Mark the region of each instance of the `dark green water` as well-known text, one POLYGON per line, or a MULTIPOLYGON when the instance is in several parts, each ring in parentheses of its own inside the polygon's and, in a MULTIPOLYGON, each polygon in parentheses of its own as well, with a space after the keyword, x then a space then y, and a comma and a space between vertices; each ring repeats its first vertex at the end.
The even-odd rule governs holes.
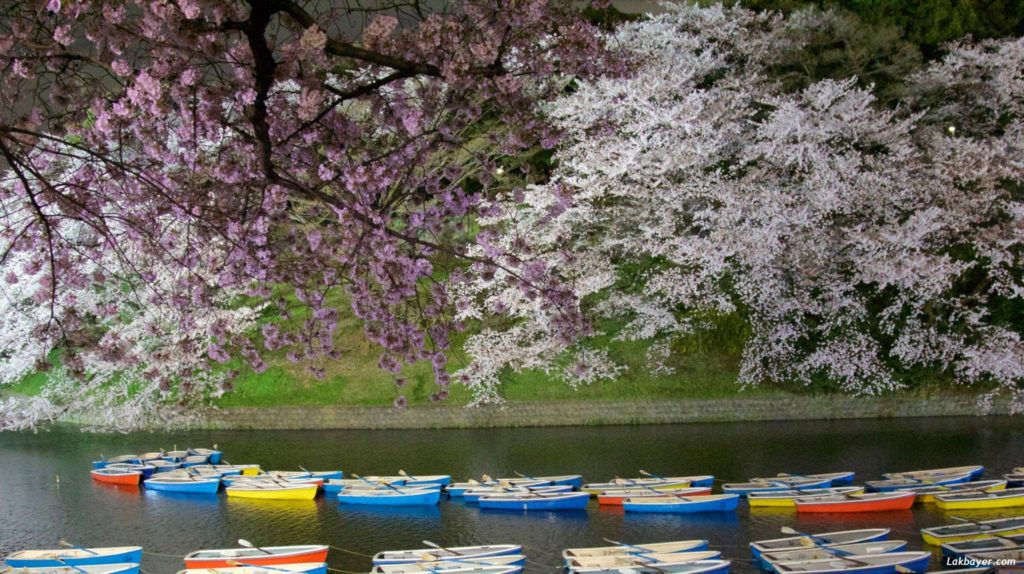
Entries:
MULTIPOLYGON (((636 543, 705 537, 734 562, 734 572, 749 572, 749 540, 776 537, 785 524, 804 532, 886 526, 916 549, 922 547, 918 528, 951 522, 939 509, 915 507, 914 511, 839 515, 798 515, 791 511, 749 509, 743 502, 736 514, 636 515, 591 504, 587 511, 524 513, 485 511, 458 500, 442 500, 440 507, 378 510, 344 507, 327 497, 309 501, 260 501, 229 499, 224 496, 186 497, 99 485, 89 479, 90 460, 106 455, 218 444, 232 463, 260 463, 264 469, 344 469, 347 474, 394 474, 401 468, 412 474, 450 474, 457 480, 490 475, 582 473, 589 482, 636 475, 641 468, 663 475, 710 474, 730 482, 784 471, 802 473, 856 469, 858 482, 878 478, 882 472, 983 463, 992 477, 1024 464, 1024 419, 1009 417, 765 423, 487 430, 278 432, 202 432, 159 434, 98 435, 63 429, 43 433, 0 433, 0 554, 24 548, 53 548, 61 538, 86 546, 141 545, 145 550, 143 569, 150 574, 170 574, 183 567, 180 556, 200 548, 230 547, 240 537, 261 545, 325 543, 354 552, 330 551, 331 567, 350 572, 367 572, 371 565, 365 556, 386 549, 420 548, 422 539, 451 546, 490 543, 516 543, 525 546, 529 572, 556 572, 564 547, 603 545, 602 538, 636 543)), ((957 515, 977 517, 1024 514, 1022 509, 957 515)))

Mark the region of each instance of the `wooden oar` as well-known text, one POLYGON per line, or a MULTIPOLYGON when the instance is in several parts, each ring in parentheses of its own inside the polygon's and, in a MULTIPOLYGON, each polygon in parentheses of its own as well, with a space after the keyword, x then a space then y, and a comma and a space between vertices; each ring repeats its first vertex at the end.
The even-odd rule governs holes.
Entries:
POLYGON ((54 560, 61 564, 65 567, 71 568, 83 574, 88 574, 90 573, 86 570, 78 567, 77 565, 69 564, 62 559, 58 557, 54 557, 54 560))
POLYGON ((402 490, 392 485, 385 481, 381 481, 376 483, 360 476, 355 474, 352 475, 352 476, 369 484, 376 486, 382 485, 392 489, 398 492, 403 492, 402 490))
POLYGON ((237 543, 241 546, 246 548, 255 549, 269 555, 273 554, 272 552, 256 546, 247 540, 243 539, 238 539, 237 543))
POLYGON ((92 555, 98 555, 98 553, 84 547, 72 544, 63 539, 59 539, 59 545, 76 549, 86 552, 92 555))
POLYGON ((413 476, 408 474, 402 469, 401 468, 398 472, 399 475, 414 480, 418 480, 413 476))
POLYGON ((437 544, 427 540, 423 540, 422 543, 427 546, 433 548, 447 552, 457 556, 466 556, 463 554, 455 551, 448 548, 443 547, 437 544))
POLYGON ((664 477, 647 471, 640 468, 639 473, 645 476, 647 476, 655 478, 662 480, 668 480, 664 477))
POLYGON ((260 569, 265 569, 269 570, 282 572, 286 572, 290 574, 295 574, 294 571, 276 567, 258 564, 247 563, 235 560, 227 560, 226 563, 232 566, 238 566, 255 568, 260 569))
POLYGON ((656 552, 652 549, 646 549, 640 546, 630 544, 605 538, 602 539, 607 542, 615 545, 633 548, 641 552, 647 553, 648 552, 656 552))

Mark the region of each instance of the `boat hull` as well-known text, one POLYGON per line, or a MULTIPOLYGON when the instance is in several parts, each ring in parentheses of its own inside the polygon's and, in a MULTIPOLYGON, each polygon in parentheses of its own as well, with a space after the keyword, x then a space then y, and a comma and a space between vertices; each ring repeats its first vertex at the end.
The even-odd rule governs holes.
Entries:
MULTIPOLYGON (((364 492, 355 491, 349 492, 343 491, 337 494, 338 502, 342 504, 384 506, 401 506, 434 505, 438 504, 440 499, 440 490, 435 489, 388 495, 371 495, 364 492)), ((367 491, 375 493, 383 491, 367 491)))
POLYGON ((126 547, 117 549, 91 548, 95 555, 85 555, 81 552, 70 553, 65 550, 56 550, 46 551, 47 556, 31 556, 35 551, 17 552, 8 555, 5 559, 6 565, 11 568, 27 568, 73 566, 101 565, 129 563, 138 564, 142 557, 142 547, 126 547))
POLYGON ((912 493, 905 493, 897 496, 889 496, 877 498, 856 498, 852 496, 838 501, 821 501, 796 499, 795 503, 797 512, 804 513, 837 513, 890 511, 909 510, 913 504, 916 495, 912 493))
POLYGON ((249 499, 280 500, 310 500, 315 498, 318 488, 316 485, 310 485, 297 488, 265 488, 228 487, 225 489, 228 497, 249 499))
POLYGON ((91 476, 94 481, 110 484, 121 485, 138 485, 142 477, 142 473, 138 471, 120 472, 105 472, 105 469, 91 471, 91 476))
POLYGON ((192 481, 165 481, 158 479, 152 479, 144 482, 143 486, 148 490, 168 492, 198 494, 213 494, 217 493, 220 487, 220 479, 200 479, 192 481))
POLYGON ((329 547, 323 546, 317 546, 302 550, 277 552, 273 546, 266 549, 272 554, 253 554, 245 552, 246 549, 227 550, 222 556, 196 556, 210 551, 199 551, 186 556, 184 561, 187 568, 226 568, 234 566, 231 562, 242 562, 248 565, 267 566, 286 564, 313 563, 322 563, 326 562, 329 547), (241 555, 227 555, 229 554, 243 554, 241 555))
POLYGON ((727 512, 733 511, 737 508, 740 496, 736 494, 727 494, 725 495, 713 495, 673 500, 658 501, 650 500, 626 500, 623 504, 623 508, 628 512, 671 513, 727 512))
POLYGON ((934 500, 937 507, 943 510, 966 510, 989 509, 1017 507, 1024 506, 1024 489, 1013 489, 995 493, 980 494, 962 498, 958 494, 942 495, 937 495, 934 500))

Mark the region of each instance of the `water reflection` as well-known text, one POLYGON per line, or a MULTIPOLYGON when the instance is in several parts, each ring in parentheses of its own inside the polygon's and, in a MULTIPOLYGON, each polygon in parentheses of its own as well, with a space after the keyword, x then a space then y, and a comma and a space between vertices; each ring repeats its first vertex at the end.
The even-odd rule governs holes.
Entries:
POLYGON ((735 513, 637 514, 592 503, 586 511, 530 512, 481 509, 452 498, 428 507, 355 507, 322 497, 309 501, 279 501, 176 494, 98 483, 89 478, 89 464, 100 453, 142 452, 164 445, 221 445, 230 461, 263 463, 264 468, 335 468, 392 474, 402 467, 420 474, 448 473, 456 477, 511 476, 517 468, 536 474, 582 473, 588 481, 604 481, 616 476, 636 476, 641 467, 665 475, 712 474, 732 482, 788 471, 857 470, 857 483, 878 478, 882 472, 981 463, 989 466, 986 476, 998 476, 1024 460, 1024 425, 1015 418, 966 418, 628 427, 418 431, 256 432, 206 432, 159 434, 100 435, 66 431, 0 434, 0 533, 0 554, 23 548, 53 548, 60 538, 88 546, 139 544, 146 549, 143 566, 148 574, 172 574, 183 567, 181 556, 199 548, 232 548, 240 537, 259 545, 331 544, 330 566, 350 572, 368 572, 371 555, 381 550, 424 548, 424 539, 448 546, 494 543, 520 543, 527 552, 529 574, 555 571, 564 548, 607 545, 607 540, 642 542, 704 538, 734 562, 735 573, 750 572, 748 541, 779 537, 784 526, 807 532, 888 526, 894 538, 909 540, 911 549, 922 549, 919 528, 955 522, 954 516, 975 520, 1022 514, 1023 510, 945 512, 929 504, 905 512, 811 515, 788 509, 750 508, 743 503, 735 513))

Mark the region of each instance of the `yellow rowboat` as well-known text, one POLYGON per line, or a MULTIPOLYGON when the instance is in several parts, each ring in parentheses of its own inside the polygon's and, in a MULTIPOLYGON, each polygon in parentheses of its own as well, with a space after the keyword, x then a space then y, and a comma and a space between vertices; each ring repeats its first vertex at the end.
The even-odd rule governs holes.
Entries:
POLYGON ((1014 488, 995 492, 967 492, 935 495, 935 503, 938 508, 945 510, 965 510, 1003 508, 1024 506, 1024 488, 1014 488))
POLYGON ((581 491, 590 493, 592 496, 596 496, 602 492, 610 490, 617 490, 627 488, 645 488, 659 490, 664 490, 690 487, 691 483, 688 477, 667 477, 663 479, 653 478, 617 479, 604 483, 591 483, 583 485, 581 491))
POLYGON ((940 546, 945 543, 1019 534, 1024 534, 1024 516, 1001 518, 975 522, 966 521, 956 524, 921 529, 922 538, 926 544, 940 546))
POLYGON ((264 484, 247 482, 235 484, 225 489, 227 496, 231 497, 261 499, 294 500, 309 500, 315 498, 319 487, 315 484, 298 484, 294 485, 278 484, 264 484))
POLYGON ((897 489, 901 491, 913 491, 917 496, 915 500, 915 504, 922 503, 934 503, 937 495, 964 493, 967 492, 993 492, 1002 491, 1007 488, 1007 480, 989 480, 987 481, 981 481, 943 486, 933 485, 906 487, 897 489))
POLYGON ((793 489, 781 491, 759 492, 752 492, 747 495, 749 507, 782 507, 795 508, 795 498, 799 496, 831 495, 844 494, 863 494, 866 489, 862 486, 798 490, 793 489))

